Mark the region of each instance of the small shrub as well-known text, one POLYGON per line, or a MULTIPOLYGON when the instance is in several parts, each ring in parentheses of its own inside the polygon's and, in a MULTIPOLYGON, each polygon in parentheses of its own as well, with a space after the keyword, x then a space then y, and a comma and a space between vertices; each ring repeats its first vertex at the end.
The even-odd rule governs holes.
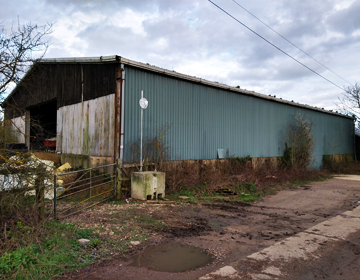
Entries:
POLYGON ((95 248, 99 247, 102 243, 102 240, 98 238, 93 238, 90 240, 89 247, 91 248, 95 248))
POLYGON ((184 196, 191 197, 195 196, 193 194, 190 190, 186 189, 182 191, 182 195, 184 196))
POLYGON ((294 122, 288 124, 288 125, 285 129, 285 149, 283 159, 283 163, 288 167, 298 169, 307 169, 310 165, 314 158, 315 138, 312 132, 313 124, 309 118, 299 113, 294 116, 294 122))
POLYGON ((76 232, 76 238, 79 239, 88 239, 93 236, 93 230, 91 229, 78 229, 76 232))

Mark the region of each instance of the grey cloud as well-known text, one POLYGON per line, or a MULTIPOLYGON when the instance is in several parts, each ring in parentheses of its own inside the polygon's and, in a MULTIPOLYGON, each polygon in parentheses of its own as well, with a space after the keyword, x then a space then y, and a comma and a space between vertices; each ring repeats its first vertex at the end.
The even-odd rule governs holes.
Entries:
MULTIPOLYGON (((310 77, 314 75, 311 71, 303 67, 292 60, 288 59, 281 63, 281 65, 274 62, 264 63, 253 68, 246 68, 238 72, 229 72, 228 77, 232 79, 239 79, 251 81, 261 80, 264 81, 283 81, 296 80, 300 81, 302 79, 306 77, 310 77)), ((312 67, 320 72, 321 71, 320 67, 312 67)))
POLYGON ((108 55, 119 54, 125 56, 127 55, 130 58, 139 56, 136 54, 142 53, 146 50, 148 43, 143 37, 136 34, 129 28, 126 28, 111 26, 104 24, 93 24, 88 27, 84 30, 78 33, 77 37, 81 39, 86 41, 91 48, 89 51, 100 56, 101 55, 108 55))
POLYGON ((303 103, 322 108, 325 107, 334 107, 336 106, 336 102, 339 95, 338 91, 334 90, 330 90, 326 89, 326 85, 321 87, 316 87, 306 95, 304 94, 300 99, 303 103))
MULTIPOLYGON (((96 22, 84 23, 83 30, 75 35, 70 51, 63 46, 72 40, 68 36, 66 42, 59 36, 53 40, 53 45, 48 51, 48 56, 71 56, 71 50, 81 50, 83 56, 94 56, 118 54, 128 58, 170 69, 176 69, 189 61, 198 64, 204 61, 208 63, 222 61, 222 74, 206 75, 197 69, 193 69, 193 73, 204 78, 221 81, 230 85, 239 85, 251 90, 263 91, 297 101, 301 98, 309 104, 322 102, 327 104, 339 90, 296 63, 249 31, 206 1, 190 0, 175 1, 167 0, 110 0, 106 1, 96 0, 16 0, 10 1, 0 0, 0 5, 5 8, 0 10, 0 18, 8 22, 14 20, 18 14, 21 20, 42 23, 69 20, 67 28, 78 28, 70 22, 76 16, 76 12, 94 16, 96 22), (144 33, 136 33, 130 28, 114 26, 110 23, 115 12, 121 14, 117 20, 121 21, 121 15, 126 9, 145 14, 147 19, 142 22, 144 33), (327 89, 333 94, 326 96, 327 89), (159 46, 160 40, 167 43, 159 46), (226 70, 226 64, 233 70, 226 70), (100 20, 96 21, 98 15, 100 20)), ((360 37, 348 36, 359 24, 359 0, 347 9, 334 13, 333 8, 337 1, 333 0, 314 1, 310 0, 296 0, 292 1, 276 0, 270 2, 265 0, 255 0, 247 3, 240 0, 236 0, 283 35, 336 72, 344 69, 354 80, 360 75, 356 62, 360 60, 360 37), (342 36, 332 37, 328 34, 335 30, 342 31, 342 36)), ((324 75, 329 73, 288 44, 229 0, 213 0, 218 4, 276 45, 324 75)), ((67 30, 62 26, 58 30, 67 30)))
POLYGON ((292 23, 293 26, 298 25, 303 25, 309 23, 314 23, 314 29, 317 25, 321 25, 321 21, 326 17, 326 15, 332 11, 334 1, 330 1, 324 0, 322 1, 305 0, 301 1, 292 1, 290 6, 290 3, 286 1, 281 1, 281 8, 279 11, 281 15, 281 18, 288 22, 292 23))
POLYGON ((336 13, 329 17, 328 21, 327 21, 330 26, 335 30, 345 34, 349 34, 356 30, 360 30, 360 0, 356 0, 347 8, 336 12, 336 13))
POLYGON ((0 16, 1 22, 6 28, 16 27, 18 19, 19 18, 21 24, 31 22, 34 24, 43 25, 47 23, 52 23, 56 22, 56 17, 61 15, 61 11, 55 11, 53 8, 47 7, 45 12, 41 0, 24 0, 22 1, 18 0, 8 1, 0 0, 0 16), (54 12, 58 16, 54 17, 54 12), (5 9, 2 7, 8 7, 5 9), (35 9, 34 7, 39 7, 35 9))
MULTIPOLYGON (((315 74, 313 72, 299 64, 289 58, 288 59, 282 62, 281 65, 274 65, 275 75, 274 73, 273 79, 276 80, 286 81, 287 80, 297 80, 299 81, 306 77, 314 77, 315 74)), ((303 64, 308 65, 310 65, 309 69, 310 68, 321 75, 324 70, 318 65, 316 65, 308 60, 303 64)), ((319 79, 321 79, 320 76, 319 79)))
POLYGON ((127 8, 134 10, 147 12, 162 11, 176 10, 185 8, 194 5, 196 2, 188 0, 177 1, 161 0, 155 0, 151 1, 147 0, 89 0, 64 0, 60 1, 56 0, 45 0, 47 4, 59 7, 68 7, 70 6, 74 9, 80 9, 84 11, 89 10, 107 11, 111 11, 115 12, 127 8))
POLYGON ((185 19, 173 18, 168 18, 153 22, 155 21, 148 20, 143 22, 144 29, 147 34, 148 40, 153 41, 163 39, 166 41, 167 45, 166 49, 161 51, 165 51, 168 53, 179 53, 187 52, 190 50, 196 51, 197 47, 201 47, 201 42, 199 37, 195 30, 189 27, 189 23, 185 19))
POLYGON ((244 82, 247 81, 252 81, 250 82, 257 81, 261 81, 268 80, 272 75, 273 77, 273 72, 271 69, 261 68, 260 67, 256 69, 243 69, 240 71, 233 71, 229 72, 227 76, 229 80, 235 80, 244 82))

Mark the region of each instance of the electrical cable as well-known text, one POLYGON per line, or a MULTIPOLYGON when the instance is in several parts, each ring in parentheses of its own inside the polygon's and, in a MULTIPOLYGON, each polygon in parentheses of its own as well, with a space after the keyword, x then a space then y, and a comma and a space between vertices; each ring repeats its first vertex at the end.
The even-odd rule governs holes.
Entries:
POLYGON ((351 83, 333 71, 323 64, 303 50, 275 30, 260 19, 249 11, 244 7, 234 0, 231 0, 244 10, 259 21, 274 32, 285 40, 292 45, 309 57, 328 70, 343 80, 351 85, 353 84, 351 83))
POLYGON ((323 76, 310 68, 295 58, 288 54, 284 51, 269 41, 259 34, 253 30, 237 19, 226 11, 210 0, 207 0, 219 9, 235 20, 249 30, 272 46, 277 49, 284 54, 303 66, 312 72, 340 89, 344 91, 347 91, 323 76))

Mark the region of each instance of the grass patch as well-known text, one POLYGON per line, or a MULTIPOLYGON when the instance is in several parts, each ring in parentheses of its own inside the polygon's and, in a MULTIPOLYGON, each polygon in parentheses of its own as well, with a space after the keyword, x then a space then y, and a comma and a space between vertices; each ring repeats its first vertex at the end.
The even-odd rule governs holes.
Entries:
POLYGON ((247 202, 257 200, 260 196, 259 192, 255 186, 256 185, 252 182, 245 182, 247 183, 239 184, 235 189, 234 187, 234 191, 238 194, 238 199, 242 201, 247 202))
POLYGON ((210 186, 205 182, 201 185, 199 185, 192 187, 188 187, 190 188, 184 187, 180 192, 174 191, 173 191, 168 194, 167 193, 167 198, 171 200, 175 200, 179 198, 181 196, 185 196, 189 198, 187 201, 193 202, 197 202, 199 197, 220 197, 224 196, 216 192, 217 189, 210 186))
MULTIPOLYGON (((58 276, 68 271, 80 268, 86 266, 95 261, 111 257, 114 253, 117 254, 125 255, 133 250, 129 241, 137 241, 146 242, 150 233, 149 229, 165 226, 165 223, 154 218, 143 215, 139 215, 135 214, 127 217, 128 225, 124 224, 116 228, 111 228, 114 234, 109 236, 105 229, 99 226, 92 228, 79 228, 79 224, 73 223, 63 223, 55 221, 46 221, 40 225, 31 227, 25 226, 20 222, 12 229, 7 231, 7 236, 5 241, 0 244, 1 253, 0 262, 0 278, 9 279, 47 279, 58 276), (77 241, 82 238, 91 240, 89 244, 83 245, 77 241)), ((6 236, 0 236, 2 242, 6 236)))
MULTIPOLYGON (((230 179, 226 187, 226 179, 220 184, 236 193, 236 197, 231 197, 229 198, 245 202, 251 202, 267 195, 272 195, 285 188, 294 187, 314 182, 324 181, 331 178, 330 174, 314 170, 315 171, 307 170, 301 172, 297 170, 272 170, 274 175, 263 176, 260 180, 259 175, 257 170, 250 170, 257 182, 256 185, 253 181, 243 182, 239 184, 234 184, 230 179), (286 174, 286 177, 281 175, 286 174)), ((189 197, 183 202, 197 202, 199 197, 223 197, 223 195, 216 192, 218 188, 205 183, 201 185, 193 187, 189 186, 186 189, 184 186, 181 192, 174 191, 167 195, 168 198, 173 199, 178 199, 181 195, 189 197)), ((210 201, 212 200, 206 199, 204 201, 210 201)))
POLYGON ((142 215, 136 220, 143 226, 151 226, 160 227, 165 225, 165 223, 161 221, 159 221, 151 217, 143 215, 142 215))
POLYGON ((91 249, 97 246, 101 243, 97 235, 90 230, 86 230, 77 228, 76 224, 65 224, 58 222, 53 222, 47 221, 39 227, 33 228, 18 223, 17 228, 7 233, 9 235, 3 244, 2 249, 7 245, 14 244, 18 245, 5 252, 3 251, 0 260, 0 273, 4 278, 11 279, 48 279, 56 275, 61 274, 70 269, 76 269, 80 267, 88 265, 97 258, 91 254, 91 249), (90 245, 85 246, 81 244, 76 240, 80 238, 86 238, 90 239, 90 245))

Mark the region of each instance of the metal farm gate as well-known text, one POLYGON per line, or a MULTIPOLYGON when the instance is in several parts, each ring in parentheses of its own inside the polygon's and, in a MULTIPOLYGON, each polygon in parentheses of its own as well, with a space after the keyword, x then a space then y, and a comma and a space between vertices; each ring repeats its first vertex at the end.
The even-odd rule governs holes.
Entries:
POLYGON ((88 208, 114 197, 116 194, 117 172, 116 164, 107 165, 96 167, 54 175, 54 218, 62 218, 79 212, 84 209, 88 208))

